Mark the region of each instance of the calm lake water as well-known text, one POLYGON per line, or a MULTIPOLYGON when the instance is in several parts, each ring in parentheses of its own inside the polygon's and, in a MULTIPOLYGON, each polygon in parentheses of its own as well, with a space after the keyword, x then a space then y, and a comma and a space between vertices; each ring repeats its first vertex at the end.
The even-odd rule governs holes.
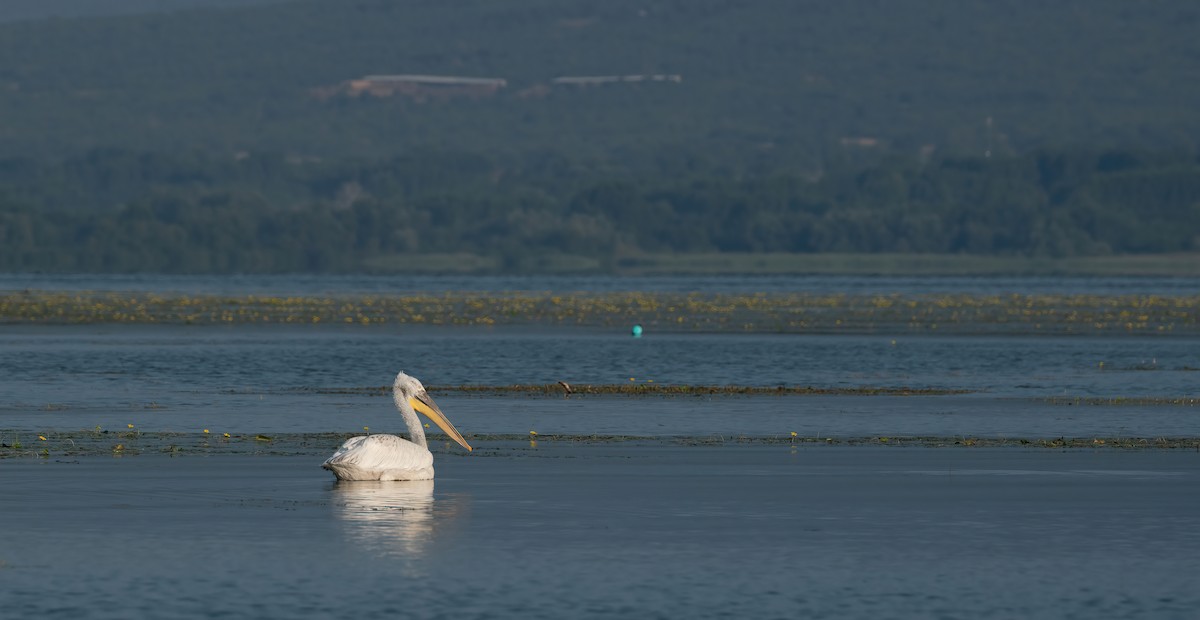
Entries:
MULTIPOLYGON (((401 368, 434 385, 670 383, 834 388, 903 387, 969 391, 943 396, 561 397, 435 395, 442 408, 465 434, 637 435, 657 438, 925 436, 954 437, 1197 437, 1200 433, 1200 406, 1151 402, 1200 397, 1200 341, 1193 337, 1085 336, 670 334, 528 326, 489 328, 286 326, 6 326, 0 326, 0 444, 24 443, 0 462, 7 493, 0 495, 0 608, 18 617, 481 617, 896 617, 1191 618, 1200 603, 1193 578, 1200 568, 1200 453, 1193 450, 895 448, 770 444, 685 445, 668 441, 602 443, 483 441, 472 454, 438 448, 436 485, 336 484, 318 465, 336 442, 327 438, 283 454, 266 445, 255 455, 71 457, 58 447, 45 459, 34 452, 59 432, 93 429, 233 433, 397 432, 402 428, 386 396, 337 391, 385 386, 401 368), (1128 404, 1094 405, 1087 398, 1128 399, 1128 404)), ((219 278, 3 276, 0 288, 302 294, 455 290, 648 290, 753 291, 1195 294, 1196 280, 1159 279, 611 278, 219 278)))
POLYGON ((439 454, 437 483, 334 483, 317 466, 319 458, 283 456, 85 458, 68 462, 24 460, 0 462, 8 491, 1 499, 0 600, 11 617, 87 618, 176 617, 325 618, 329 617, 528 618, 592 617, 867 618, 1192 618, 1200 601, 1194 576, 1200 574, 1199 457, 1187 451, 1124 452, 861 448, 552 446, 459 458, 439 454))
POLYGON ((382 431, 397 427, 388 397, 321 392, 386 386, 401 368, 432 385, 593 384, 636 383, 968 390, 966 395, 903 397, 865 396, 713 397, 472 397, 450 391, 437 397, 461 429, 468 433, 554 433, 671 436, 812 434, 861 436, 882 434, 1022 436, 1026 437, 1197 435, 1197 407, 1148 404, 1138 401, 1118 406, 1071 406, 1075 398, 1194 398, 1200 395, 1200 342, 1189 338, 1124 337, 884 336, 871 335, 663 334, 634 339, 623 333, 563 328, 510 328, 350 327, 12 326, 0 329, 0 427, 34 431, 137 427, 148 431, 351 432, 366 426, 382 431))

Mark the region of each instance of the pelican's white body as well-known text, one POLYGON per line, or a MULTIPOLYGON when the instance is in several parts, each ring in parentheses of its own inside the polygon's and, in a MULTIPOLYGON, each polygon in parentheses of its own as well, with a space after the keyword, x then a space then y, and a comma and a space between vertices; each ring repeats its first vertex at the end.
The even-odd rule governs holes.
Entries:
POLYGON ((324 469, 331 470, 339 480, 375 480, 390 481, 413 480, 430 480, 434 478, 433 457, 427 448, 396 436, 381 434, 349 438, 323 465, 324 469))
POLYGON ((397 375, 393 388, 393 400, 405 423, 411 440, 385 434, 351 437, 324 463, 322 467, 333 472, 339 480, 372 480, 395 481, 430 480, 434 478, 433 457, 428 449, 424 430, 411 402, 418 402, 425 413, 457 441, 469 450, 469 446, 428 395, 420 381, 402 372, 397 375))

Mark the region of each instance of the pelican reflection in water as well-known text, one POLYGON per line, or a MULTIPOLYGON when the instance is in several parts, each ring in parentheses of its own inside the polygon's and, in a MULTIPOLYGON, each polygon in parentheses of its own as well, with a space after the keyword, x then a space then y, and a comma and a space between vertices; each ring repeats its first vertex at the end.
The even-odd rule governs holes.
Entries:
POLYGON ((422 557, 434 534, 434 482, 430 480, 414 481, 337 481, 333 487, 333 504, 336 516, 345 523, 348 537, 362 547, 380 555, 399 556, 415 559, 422 557))
POLYGON ((400 371, 393 384, 393 400, 400 413, 409 433, 410 440, 391 435, 374 435, 353 437, 347 440, 322 466, 333 473, 340 480, 381 480, 385 481, 430 480, 434 477, 433 457, 427 447, 426 437, 416 411, 419 411, 435 423, 455 441, 468 450, 472 449, 428 394, 419 380, 400 371))

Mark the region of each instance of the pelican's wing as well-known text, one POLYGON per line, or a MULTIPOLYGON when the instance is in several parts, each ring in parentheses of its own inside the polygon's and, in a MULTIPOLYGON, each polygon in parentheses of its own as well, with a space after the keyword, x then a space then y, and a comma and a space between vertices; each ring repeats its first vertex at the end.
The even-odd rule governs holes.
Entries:
POLYGON ((335 457, 355 447, 369 436, 358 436, 347 439, 326 462, 327 463, 335 457))
POLYGON ((433 456, 428 450, 399 437, 391 435, 372 435, 348 439, 322 466, 333 471, 338 478, 344 480, 415 480, 432 478, 433 456))

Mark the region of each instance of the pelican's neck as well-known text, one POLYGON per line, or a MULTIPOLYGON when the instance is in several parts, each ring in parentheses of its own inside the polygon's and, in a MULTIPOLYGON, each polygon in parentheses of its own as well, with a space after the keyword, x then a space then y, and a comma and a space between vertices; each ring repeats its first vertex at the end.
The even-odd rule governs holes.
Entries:
POLYGON ((396 387, 393 391, 393 400, 403 419, 407 427, 410 439, 414 443, 419 446, 426 447, 427 442, 422 425, 415 411, 409 402, 407 397, 396 387))

